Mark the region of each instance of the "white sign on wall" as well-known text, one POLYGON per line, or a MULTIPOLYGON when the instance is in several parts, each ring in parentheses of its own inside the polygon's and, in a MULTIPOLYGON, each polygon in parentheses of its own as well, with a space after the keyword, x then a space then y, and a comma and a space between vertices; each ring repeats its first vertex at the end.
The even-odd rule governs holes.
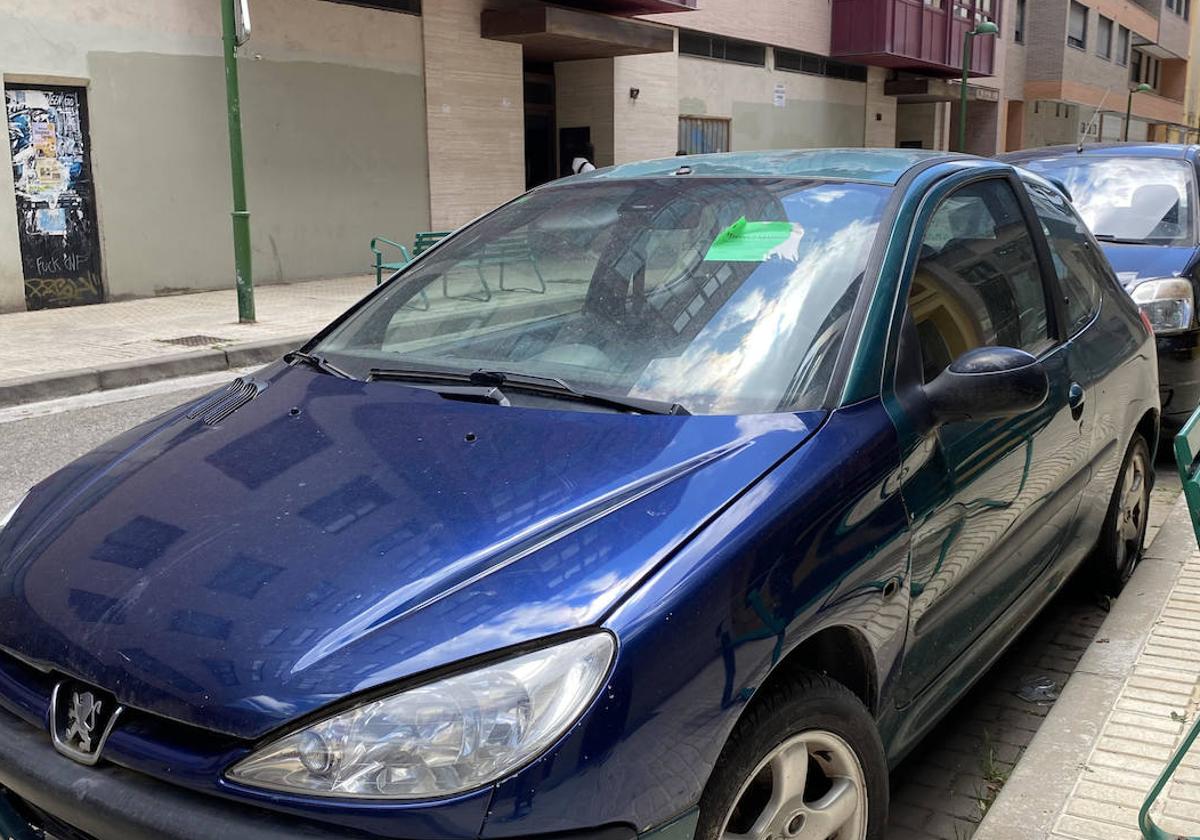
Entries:
POLYGON ((782 83, 776 83, 774 87, 773 96, 773 105, 780 108, 786 107, 786 86, 782 83))

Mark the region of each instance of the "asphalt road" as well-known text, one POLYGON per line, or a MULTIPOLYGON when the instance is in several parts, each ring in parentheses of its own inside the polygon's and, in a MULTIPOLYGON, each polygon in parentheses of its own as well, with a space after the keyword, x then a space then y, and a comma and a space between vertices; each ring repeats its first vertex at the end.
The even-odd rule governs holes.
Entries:
POLYGON ((31 407, 0 409, 0 517, 16 504, 31 486, 113 436, 232 379, 238 372, 225 372, 111 392, 73 397, 31 407))

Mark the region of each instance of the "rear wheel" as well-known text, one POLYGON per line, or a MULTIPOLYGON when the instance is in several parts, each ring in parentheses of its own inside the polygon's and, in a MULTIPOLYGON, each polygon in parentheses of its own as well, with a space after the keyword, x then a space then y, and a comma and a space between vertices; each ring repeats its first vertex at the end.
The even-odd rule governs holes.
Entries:
POLYGON ((701 801, 697 840, 879 840, 883 835, 887 812, 888 778, 882 745, 872 717, 861 701, 842 685, 820 674, 807 673, 756 701, 739 723, 723 751, 701 801))
POLYGON ((1097 581, 1102 593, 1112 596, 1118 595, 1141 559, 1148 520, 1152 470, 1149 447, 1142 434, 1135 434, 1127 450, 1110 503, 1107 516, 1092 560, 1097 581))

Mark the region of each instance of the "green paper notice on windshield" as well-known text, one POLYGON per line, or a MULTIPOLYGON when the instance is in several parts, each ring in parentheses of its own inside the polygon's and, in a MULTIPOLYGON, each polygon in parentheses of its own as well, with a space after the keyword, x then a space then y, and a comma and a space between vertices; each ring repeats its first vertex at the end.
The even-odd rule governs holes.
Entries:
POLYGON ((744 216, 718 234, 704 258, 708 261, 747 262, 761 262, 790 241, 797 241, 803 236, 803 229, 800 225, 784 221, 748 221, 744 216))

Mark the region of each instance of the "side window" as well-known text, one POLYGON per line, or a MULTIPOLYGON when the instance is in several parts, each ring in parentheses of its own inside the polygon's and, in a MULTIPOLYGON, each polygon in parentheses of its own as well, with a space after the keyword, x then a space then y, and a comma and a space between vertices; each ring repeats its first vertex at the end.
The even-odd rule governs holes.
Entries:
POLYGON ((1048 307, 1034 244, 1013 189, 1006 180, 996 179, 970 184, 943 200, 927 225, 909 296, 909 311, 917 329, 926 383, 938 375, 959 355, 977 347, 991 345, 1015 347, 1036 354, 1050 345, 1048 307))
POLYGON ((1065 297, 1069 335, 1088 325, 1099 309, 1101 293, 1100 279, 1106 272, 1103 259, 1088 239, 1085 226, 1068 202, 1058 191, 1033 183, 1025 184, 1044 231, 1052 256, 1061 292, 1065 297))

